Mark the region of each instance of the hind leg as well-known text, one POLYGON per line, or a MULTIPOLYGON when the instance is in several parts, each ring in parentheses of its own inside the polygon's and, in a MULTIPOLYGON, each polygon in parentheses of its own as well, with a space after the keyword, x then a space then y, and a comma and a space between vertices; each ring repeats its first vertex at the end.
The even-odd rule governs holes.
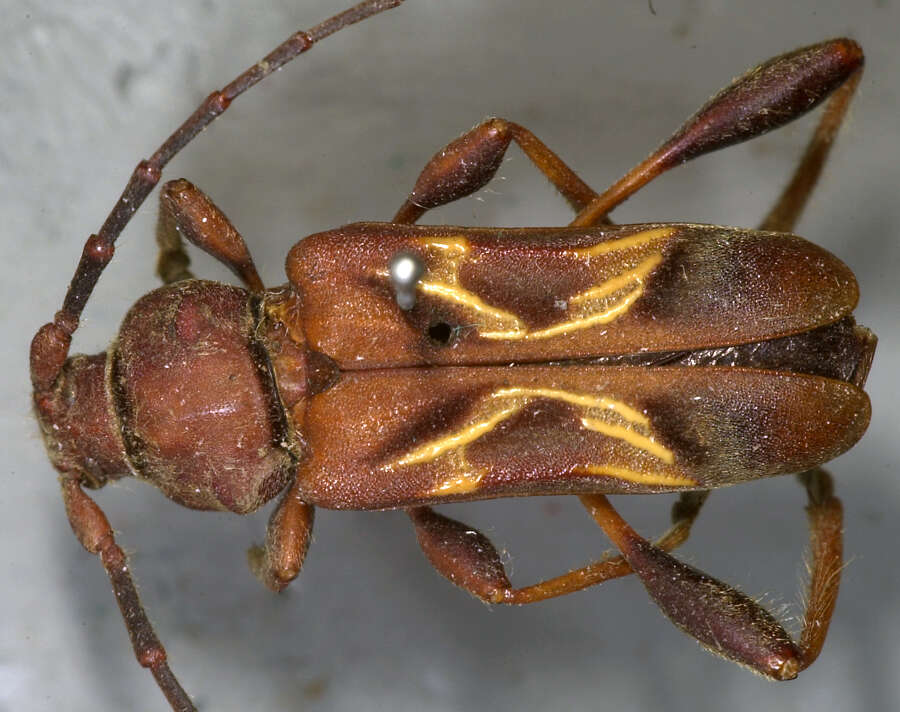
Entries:
MULTIPOLYGON (((580 568, 526 587, 514 588, 511 584, 495 547, 483 534, 462 523, 434 512, 430 507, 418 507, 406 510, 415 527, 418 540, 423 552, 438 572, 460 587, 488 603, 527 604, 572 593, 634 572, 623 556, 605 557, 580 568)), ((673 526, 655 542, 657 546, 666 551, 679 547, 688 537, 690 530, 709 492, 689 492, 683 494, 672 510, 673 526)))

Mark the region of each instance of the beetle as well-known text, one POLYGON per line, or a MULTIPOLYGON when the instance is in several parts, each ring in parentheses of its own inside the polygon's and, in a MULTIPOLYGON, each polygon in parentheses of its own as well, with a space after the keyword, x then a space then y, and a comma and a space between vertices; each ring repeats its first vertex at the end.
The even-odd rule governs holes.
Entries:
POLYGON ((819 654, 834 606, 841 563, 840 506, 820 465, 855 444, 869 423, 869 404, 863 389, 876 339, 851 319, 858 292, 853 275, 836 257, 789 233, 804 206, 862 71, 863 53, 851 40, 835 40, 777 57, 755 69, 711 100, 658 150, 602 194, 590 188, 529 130, 508 120, 490 119, 458 138, 431 160, 391 223, 360 223, 308 237, 288 253, 288 285, 265 290, 242 238, 213 202, 185 180, 165 184, 161 193, 159 274, 166 284, 134 305, 108 353, 69 357, 70 336, 122 229, 159 180, 163 166, 239 94, 326 35, 399 3, 370 0, 288 41, 205 102, 148 161, 141 161, 103 228, 88 240, 61 310, 32 340, 31 364, 35 407, 53 465, 59 470, 69 522, 85 549, 102 557, 141 663, 150 669, 174 709, 193 709, 142 609, 124 557, 103 514, 83 490, 129 474, 143 477, 185 507, 249 513, 281 493, 264 546, 250 550, 250 566, 269 588, 281 591, 298 573, 310 539, 314 509, 407 509, 423 550, 437 570, 476 596, 493 603, 530 603, 635 572, 670 619, 713 651, 778 680, 793 677, 819 654), (804 634, 795 644, 770 615, 745 595, 679 562, 666 552, 683 542, 710 488, 801 470, 810 501, 813 573, 804 634), (658 174, 699 155, 759 135, 801 115, 831 96, 794 179, 758 231, 678 223, 613 225, 608 213, 658 174), (511 586, 494 547, 483 535, 430 509, 438 503, 537 494, 577 494, 622 554, 522 589, 511 586), (510 143, 516 142, 573 206, 577 217, 567 228, 525 229, 415 226, 427 210, 472 194, 493 178, 510 143), (653 545, 637 535, 610 506, 605 494, 681 492, 672 529, 653 545), (212 254, 238 274, 244 289, 192 279, 181 237, 212 254), (399 255, 420 271, 406 280, 391 268, 399 255))

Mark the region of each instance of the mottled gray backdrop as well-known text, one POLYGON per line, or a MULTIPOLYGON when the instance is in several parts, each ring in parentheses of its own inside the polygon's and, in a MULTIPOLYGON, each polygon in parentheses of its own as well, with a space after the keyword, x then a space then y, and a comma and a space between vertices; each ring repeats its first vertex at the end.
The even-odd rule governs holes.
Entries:
MULTIPOLYGON (((894 0, 860 2, 665 0, 602 3, 588 0, 409 0, 404 7, 334 37, 242 99, 170 167, 167 177, 187 176, 210 194, 244 233, 267 284, 280 283, 286 249, 303 235, 357 219, 390 219, 426 159, 450 139, 490 114, 505 116, 531 128, 599 190, 648 153, 712 93, 750 65, 782 51, 846 32, 867 50, 868 67, 828 172, 798 231, 834 251, 856 271, 863 292, 857 316, 882 338, 869 384, 874 420, 863 442, 831 466, 846 507, 846 571, 831 635, 820 662, 792 683, 774 685, 710 656, 665 621, 633 579, 526 609, 489 609, 439 578, 425 563, 402 513, 319 513, 313 545, 301 578, 280 598, 265 591, 247 571, 244 549, 263 536, 268 511, 246 518, 184 511, 141 483, 127 481, 97 494, 131 559, 147 606, 182 681, 203 710, 673 710, 888 710, 900 708, 900 579, 896 549, 900 534, 900 414, 897 382, 900 214, 900 10, 894 0)), ((5 447, 0 561, 0 711, 162 710, 165 705, 150 676, 135 664, 104 573, 69 534, 55 480, 30 413, 25 349, 33 331, 57 309, 87 233, 97 229, 136 161, 149 153, 200 101, 288 35, 342 8, 343 0, 64 3, 0 1, 0 217, 2 221, 2 421, 5 447)), ((789 477, 715 493, 682 556, 796 616, 805 530, 802 492, 789 477)), ((684 220, 754 226, 786 178, 812 124, 807 122, 671 172, 614 213, 618 221, 684 220)), ((599 555, 607 541, 573 500, 542 499, 471 504, 446 510, 486 531, 506 554, 516 583, 558 573, 599 555)), ((130 302, 153 286, 155 194, 127 231, 87 310, 76 349, 103 350, 130 302)), ((566 206, 514 147, 497 181, 475 198, 433 214, 431 220, 463 224, 554 225, 568 221, 566 206)), ((649 536, 667 520, 670 498, 616 499, 625 513, 649 536)), ((226 278, 223 269, 202 255, 195 261, 199 275, 226 278)))

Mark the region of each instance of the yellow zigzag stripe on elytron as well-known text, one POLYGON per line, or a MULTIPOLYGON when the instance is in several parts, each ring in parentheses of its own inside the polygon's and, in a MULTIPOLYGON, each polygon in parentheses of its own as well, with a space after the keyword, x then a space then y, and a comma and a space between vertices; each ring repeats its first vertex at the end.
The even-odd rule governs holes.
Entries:
POLYGON ((624 288, 634 281, 641 280, 661 262, 662 254, 656 253, 639 263, 632 271, 608 280, 602 284, 575 295, 568 300, 571 304, 606 297, 624 288))
POLYGON ((602 465, 576 469, 575 474, 579 475, 583 474, 612 477, 641 484, 667 486, 696 486, 697 482, 690 478, 675 476, 661 476, 656 473, 644 473, 626 468, 602 465))
POLYGON ((465 428, 449 436, 435 440, 414 450, 398 460, 393 464, 400 465, 416 464, 433 460, 446 452, 464 447, 494 429, 494 427, 514 414, 520 409, 519 405, 513 404, 492 415, 486 419, 469 425, 465 428))
MULTIPOLYGON (((507 326, 508 331, 501 333, 525 334, 525 324, 512 313, 498 308, 492 307, 471 291, 449 284, 421 281, 418 285, 418 289, 425 293, 437 296, 460 305, 477 312, 481 316, 490 318, 507 326)), ((481 336, 487 336, 483 332, 481 336)))
POLYGON ((581 418, 582 426, 599 433, 624 440, 635 447, 646 451, 662 460, 668 464, 674 464, 674 457, 672 452, 649 437, 638 434, 629 428, 618 425, 613 425, 593 418, 581 418))
POLYGON ((581 407, 613 410, 627 420, 645 426, 649 426, 649 419, 639 411, 619 401, 603 396, 598 397, 587 394, 580 394, 560 389, 511 387, 500 389, 492 394, 492 397, 512 397, 521 396, 544 397, 562 401, 581 407))
MULTIPOLYGON (((446 436, 427 442, 386 466, 387 470, 401 466, 431 462, 443 456, 452 458, 451 466, 452 476, 436 485, 428 494, 435 495, 463 494, 476 490, 486 473, 483 468, 475 469, 466 461, 465 452, 466 446, 477 440, 520 411, 536 398, 546 398, 567 403, 586 411, 579 421, 586 429, 620 440, 668 464, 674 464, 674 454, 646 433, 650 421, 642 413, 622 402, 611 398, 551 388, 510 387, 498 389, 483 399, 473 419, 462 428, 446 436), (600 419, 603 415, 615 417, 624 422, 616 423, 600 419)), ((642 484, 656 484, 664 486, 693 485, 694 481, 679 476, 653 472, 640 472, 616 466, 589 465, 578 470, 590 474, 607 475, 642 484)))
POLYGON ((623 250, 633 247, 644 245, 657 240, 670 237, 675 231, 671 226, 662 228, 656 228, 636 233, 619 239, 604 241, 590 247, 574 249, 571 252, 579 257, 586 258, 623 250))
POLYGON ((523 340, 545 338, 580 330, 596 325, 611 322, 627 311, 631 304, 643 294, 643 286, 640 286, 626 295, 606 311, 593 313, 587 316, 560 323, 541 330, 530 332, 511 331, 491 332, 479 332, 483 338, 494 339, 523 340))
MULTIPOLYGON (((494 340, 532 340, 548 338, 611 322, 624 314, 643 294, 645 278, 664 259, 658 251, 636 265, 599 284, 569 298, 567 302, 575 317, 542 329, 530 331, 521 319, 512 312, 492 306, 476 294, 458 284, 460 263, 470 250, 468 239, 461 237, 427 238, 421 241, 425 247, 444 251, 444 258, 430 265, 429 277, 420 281, 417 288, 422 292, 456 304, 475 313, 473 326, 482 338, 494 340), (610 303, 607 298, 631 286, 635 287, 610 303)), ((602 242, 590 247, 564 251, 568 255, 588 261, 593 257, 642 246, 670 236, 675 232, 674 228, 655 228, 617 239, 602 242)))
POLYGON ((429 494, 451 495, 452 494, 464 494, 476 490, 480 483, 486 473, 483 471, 464 471, 459 477, 446 480, 433 488, 429 494))

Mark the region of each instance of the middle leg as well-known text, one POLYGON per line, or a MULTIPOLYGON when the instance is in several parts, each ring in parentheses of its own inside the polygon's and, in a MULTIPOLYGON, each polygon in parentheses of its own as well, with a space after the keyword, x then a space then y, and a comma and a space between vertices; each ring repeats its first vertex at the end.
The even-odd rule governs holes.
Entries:
POLYGON ((552 151, 530 131, 521 125, 499 118, 491 118, 454 140, 432 157, 420 174, 412 191, 393 219, 394 223, 413 224, 427 211, 470 195, 483 187, 494 177, 511 142, 515 141, 532 162, 558 190, 577 213, 599 195, 552 151))

